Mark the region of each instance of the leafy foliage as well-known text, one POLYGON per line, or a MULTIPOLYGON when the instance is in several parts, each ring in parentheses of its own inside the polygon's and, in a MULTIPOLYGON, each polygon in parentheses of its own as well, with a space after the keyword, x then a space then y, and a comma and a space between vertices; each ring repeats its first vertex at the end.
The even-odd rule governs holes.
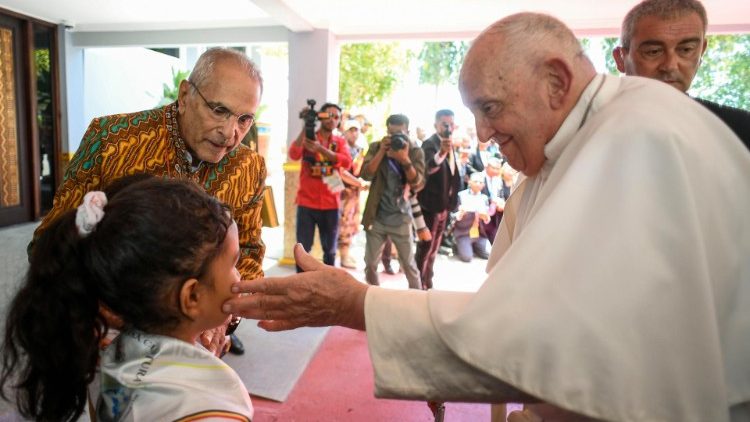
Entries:
POLYGON ((340 105, 346 109, 370 105, 380 102, 391 94, 408 67, 411 56, 401 50, 397 43, 356 43, 342 46, 340 60, 340 75, 339 98, 340 105))
POLYGON ((708 46, 701 65, 690 89, 691 95, 729 106, 750 109, 750 34, 741 35, 708 35, 708 46))
POLYGON ((163 97, 159 102, 158 106, 162 106, 173 102, 177 100, 178 96, 179 88, 181 82, 188 77, 190 71, 178 70, 172 69, 172 78, 171 85, 166 83, 163 84, 163 97))
POLYGON ((44 120, 50 120, 52 116, 48 113, 52 98, 50 94, 52 90, 51 80, 50 53, 50 49, 34 49, 34 64, 36 72, 37 92, 37 121, 40 126, 46 126, 52 123, 44 120))
POLYGON ((618 37, 607 37, 602 40, 602 48, 604 56, 605 61, 605 65, 608 72, 613 75, 620 75, 616 65, 615 61, 612 55, 614 48, 618 46, 618 37))
POLYGON ((420 83, 438 86, 444 83, 448 83, 453 85, 457 84, 459 71, 465 55, 468 49, 468 43, 461 41, 454 42, 425 42, 418 57, 421 63, 420 70, 420 83))

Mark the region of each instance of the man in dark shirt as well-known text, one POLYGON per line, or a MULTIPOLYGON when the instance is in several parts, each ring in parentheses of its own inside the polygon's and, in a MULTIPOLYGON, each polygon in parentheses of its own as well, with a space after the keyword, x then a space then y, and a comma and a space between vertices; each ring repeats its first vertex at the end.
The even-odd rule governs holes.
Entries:
POLYGON ((456 209, 458 201, 458 193, 461 189, 461 178, 458 159, 452 145, 451 134, 455 128, 454 113, 450 110, 439 110, 435 117, 435 125, 436 133, 422 143, 422 148, 424 152, 426 179, 424 189, 418 193, 419 202, 425 222, 431 233, 431 240, 421 241, 417 243, 416 262, 421 274, 422 288, 427 289, 432 289, 433 264, 445 230, 449 214, 456 209))

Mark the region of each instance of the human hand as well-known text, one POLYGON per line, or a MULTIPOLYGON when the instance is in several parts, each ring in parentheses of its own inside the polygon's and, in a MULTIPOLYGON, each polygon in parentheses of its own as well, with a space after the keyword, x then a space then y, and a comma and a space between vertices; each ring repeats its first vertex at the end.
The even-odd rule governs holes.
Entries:
POLYGON ((386 136, 381 139, 381 141, 380 148, 378 152, 380 153, 384 153, 384 154, 390 151, 391 147, 391 140, 390 136, 386 136))
POLYGON ((466 211, 462 209, 458 209, 460 210, 456 213, 456 220, 459 221, 463 219, 466 213, 466 211))
POLYGON ((313 153, 317 153, 320 147, 320 144, 316 141, 305 138, 304 137, 302 145, 304 149, 308 151, 313 153))
POLYGON ((364 330, 364 299, 368 286, 357 281, 346 271, 322 264, 305 252, 301 245, 297 244, 294 249, 296 263, 304 272, 284 277, 270 277, 236 283, 232 287, 233 293, 252 293, 231 299, 224 303, 223 312, 259 320, 258 326, 269 331, 283 331, 305 326, 326 326, 335 325, 364 330))
POLYGON ((452 141, 450 137, 446 138, 441 137, 440 148, 440 153, 444 155, 448 153, 452 148, 452 141))
POLYGON ((507 421, 510 422, 543 422, 544 419, 538 416, 529 410, 525 409, 521 411, 514 411, 509 414, 507 421))
POLYGON ((417 230, 417 236, 420 241, 431 241, 432 237, 431 233, 427 227, 417 230))
POLYGON ((395 150, 389 149, 387 156, 394 159, 400 163, 400 164, 405 165, 406 163, 410 163, 410 160, 408 148, 403 148, 399 150, 395 150))
POLYGON ((226 325, 222 325, 213 329, 205 331, 200 335, 201 344, 212 353, 219 357, 221 357, 225 351, 226 346, 227 346, 226 325))
POLYGON ((360 188, 362 191, 366 191, 369 190, 370 184, 370 182, 366 181, 363 179, 359 178, 358 180, 360 184, 360 188))
POLYGON ((488 224, 490 220, 490 216, 486 213, 479 213, 478 215, 481 220, 486 224, 487 222, 488 224))

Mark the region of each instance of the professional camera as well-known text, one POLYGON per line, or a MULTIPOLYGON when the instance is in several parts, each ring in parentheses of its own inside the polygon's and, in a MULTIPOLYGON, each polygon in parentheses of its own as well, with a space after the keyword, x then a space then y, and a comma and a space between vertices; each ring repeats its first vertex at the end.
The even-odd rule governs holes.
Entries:
POLYGON ((308 99, 307 102, 308 107, 300 112, 299 117, 304 120, 305 136, 307 139, 314 140, 316 139, 315 134, 315 124, 316 120, 328 118, 328 113, 324 112, 319 112, 315 111, 315 107, 316 101, 313 99, 308 99))
POLYGON ((391 150, 396 151, 400 150, 406 147, 409 143, 409 138, 405 135, 401 133, 397 133, 390 136, 391 140, 390 147, 391 150))
POLYGON ((444 121, 442 125, 444 130, 441 134, 442 137, 445 138, 450 138, 452 134, 451 127, 451 126, 449 123, 445 122, 444 121))

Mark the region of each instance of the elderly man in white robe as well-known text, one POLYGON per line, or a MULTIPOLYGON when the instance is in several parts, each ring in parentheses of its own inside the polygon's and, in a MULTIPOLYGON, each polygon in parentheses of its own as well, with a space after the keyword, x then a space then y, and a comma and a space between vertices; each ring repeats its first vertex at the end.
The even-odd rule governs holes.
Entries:
POLYGON ((569 28, 547 15, 524 13, 503 18, 480 34, 467 54, 460 76, 461 97, 474 114, 480 141, 495 140, 512 166, 526 176, 506 205, 503 221, 489 260, 487 280, 476 293, 385 289, 361 284, 345 272, 319 264, 296 246, 295 255, 304 274, 242 282, 232 289, 252 294, 225 303, 225 311, 261 320, 258 325, 272 332, 304 326, 339 325, 367 331, 378 397, 488 402, 538 401, 510 418, 526 420, 695 421, 737 421, 750 419, 750 155, 733 132, 705 108, 665 84, 643 78, 598 75, 569 28))

